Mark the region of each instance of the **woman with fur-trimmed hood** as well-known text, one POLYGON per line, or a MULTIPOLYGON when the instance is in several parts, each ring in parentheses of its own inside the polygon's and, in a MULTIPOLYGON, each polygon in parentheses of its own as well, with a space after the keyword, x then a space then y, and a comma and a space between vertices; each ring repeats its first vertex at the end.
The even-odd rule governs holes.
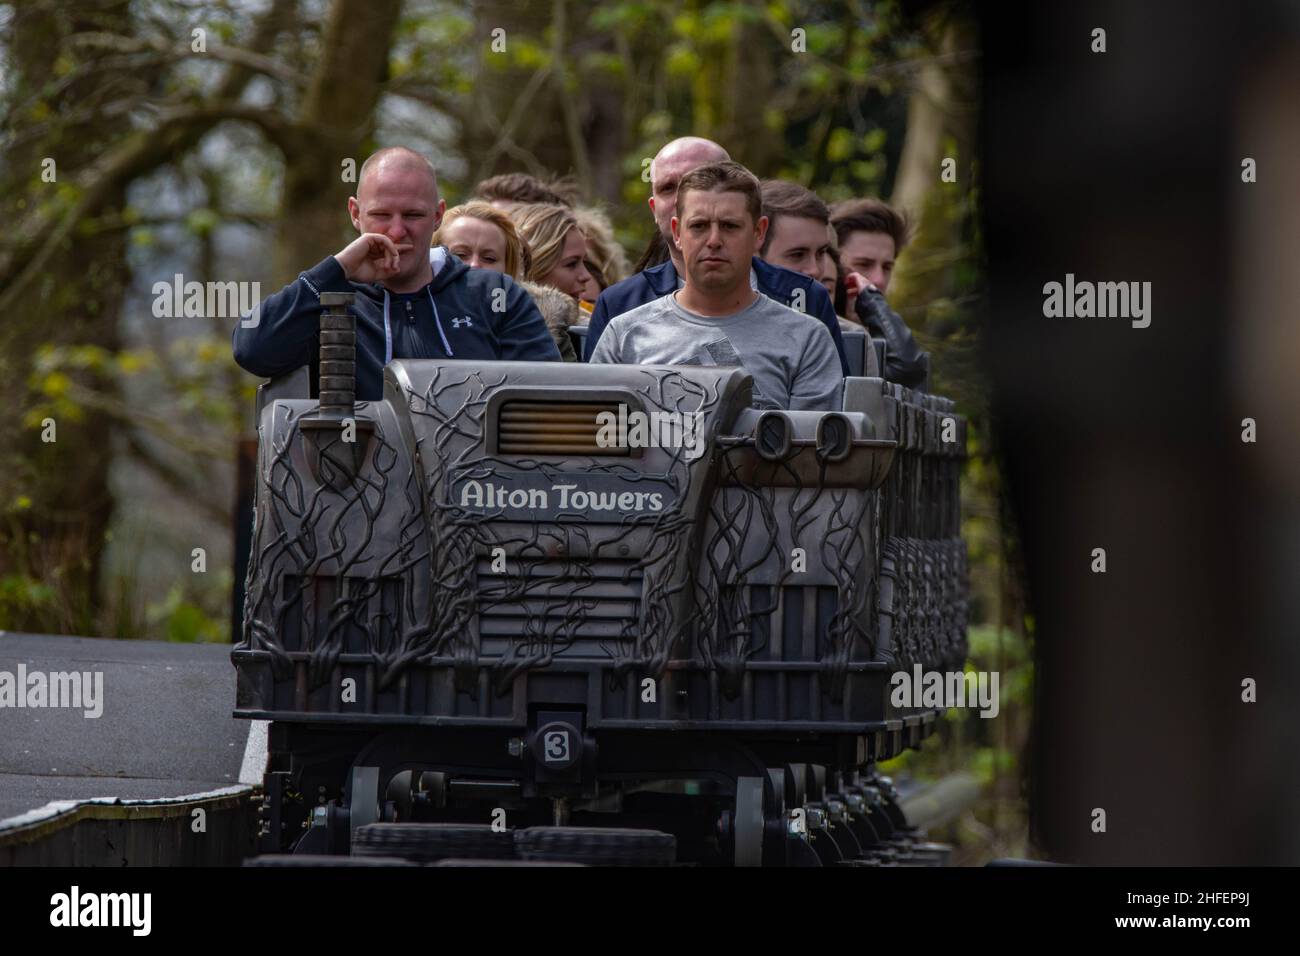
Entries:
POLYGON ((433 237, 432 244, 446 246, 449 252, 471 267, 501 272, 513 279, 529 294, 541 313, 564 361, 577 361, 578 357, 568 332, 569 325, 581 324, 576 300, 555 287, 530 280, 533 272, 530 252, 514 222, 506 213, 482 201, 472 201, 447 210, 440 227, 433 237))
MULTIPOLYGON (((553 204, 529 204, 515 207, 512 216, 527 248, 530 262, 525 271, 525 277, 528 282, 559 291, 567 302, 547 297, 553 308, 561 311, 567 325, 587 325, 588 317, 580 307, 583 296, 595 283, 588 264, 589 242, 574 211, 569 207, 553 204)), ((533 296, 548 323, 552 320, 541 300, 533 296)))

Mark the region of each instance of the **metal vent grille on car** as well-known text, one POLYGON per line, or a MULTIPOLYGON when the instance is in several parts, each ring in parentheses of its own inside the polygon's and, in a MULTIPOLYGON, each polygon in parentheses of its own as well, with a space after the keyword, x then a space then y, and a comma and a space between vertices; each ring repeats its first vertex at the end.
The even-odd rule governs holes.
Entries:
POLYGON ((563 634, 581 638, 616 639, 632 632, 637 621, 644 577, 636 559, 602 557, 582 565, 580 574, 564 562, 534 562, 523 565, 516 574, 506 575, 493 571, 490 557, 477 559, 479 629, 483 638, 505 638, 524 642, 529 636, 563 634))
POLYGON ((603 411, 618 416, 619 404, 606 401, 576 402, 525 400, 511 400, 503 403, 498 414, 497 429, 497 450, 499 454, 583 455, 629 457, 629 449, 625 446, 602 447, 596 440, 600 427, 597 416, 603 411))

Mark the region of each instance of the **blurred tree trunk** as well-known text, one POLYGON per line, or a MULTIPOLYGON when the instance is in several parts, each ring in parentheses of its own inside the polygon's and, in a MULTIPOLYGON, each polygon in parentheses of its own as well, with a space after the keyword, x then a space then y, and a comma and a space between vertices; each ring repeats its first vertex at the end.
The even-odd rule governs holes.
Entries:
POLYGON ((626 148, 625 121, 622 111, 623 95, 609 83, 589 90, 589 117, 586 124, 587 148, 592 177, 588 190, 592 198, 616 205, 622 203, 621 188, 624 173, 622 168, 623 155, 626 148))
POLYGON ((929 15, 922 28, 931 42, 931 53, 919 70, 909 99, 907 131, 890 204, 908 214, 916 239, 899 260, 898 272, 891 286, 891 301, 909 321, 920 318, 908 312, 926 303, 954 294, 955 266, 967 257, 961 233, 967 212, 953 200, 968 193, 971 187, 977 78, 972 52, 975 48, 974 26, 955 8, 939 7, 929 15), (942 162, 951 152, 955 163, 955 182, 941 181, 942 162), (956 149, 944 151, 950 137, 956 149))
MULTIPOLYGON (((71 47, 70 37, 91 34, 130 45, 137 33, 128 0, 108 0, 70 14, 55 1, 23 5, 12 20, 12 70, 6 78, 6 132, 13 134, 0 175, 0 210, 8 222, 24 224, 0 242, 0 314, 0 397, 20 413, 0 417, 0 628, 89 633, 113 629, 100 610, 107 583, 100 581, 107 535, 116 509, 108 476, 115 446, 138 438, 121 408, 112 361, 122 344, 118 328, 122 299, 130 279, 125 228, 95 228, 97 224, 122 222, 129 185, 161 166, 181 160, 215 124, 226 118, 260 118, 238 101, 257 68, 234 61, 203 104, 177 98, 163 106, 159 128, 144 131, 123 120, 132 103, 146 104, 164 89, 163 74, 132 67, 113 45, 71 47), (64 346, 107 359, 107 368, 72 360, 75 374, 41 372, 42 349, 64 346), (33 399, 54 407, 52 443, 45 441, 44 413, 31 415, 33 399), (53 182, 41 179, 52 159, 53 182)), ((291 21, 296 0, 274 0, 255 22, 247 51, 264 55, 291 21)), ((189 554, 178 557, 178 570, 187 570, 189 554)))
MULTIPOLYGON (((0 417, 0 444, 4 457, 0 488, 0 624, 2 628, 94 634, 97 587, 114 499, 108 480, 115 432, 113 420, 102 412, 71 407, 53 417, 53 442, 42 441, 43 424, 12 412, 0 417)), ((63 385, 32 372, 42 346, 95 346, 115 353, 119 346, 118 317, 129 274, 124 231, 109 230, 65 240, 23 295, 23 310, 45 316, 44 322, 6 317, 0 389, 5 408, 29 409, 29 373, 49 397, 57 397, 63 385)), ((101 100, 110 89, 118 96, 143 82, 102 53, 97 70, 58 87, 65 40, 73 33, 95 30, 130 34, 131 18, 129 0, 108 0, 83 13, 52 3, 21 8, 13 19, 11 101, 32 114, 30 120, 59 117, 101 100)), ((51 122, 41 134, 19 140, 7 153, 0 190, 6 222, 18 222, 29 204, 65 201, 74 171, 85 167, 121 135, 121 121, 92 109, 77 123, 51 122), (42 171, 52 169, 55 182, 42 181, 42 171)), ((105 195, 100 215, 119 216, 125 203, 125 183, 116 183, 105 195)), ((115 394, 110 376, 95 383, 101 391, 115 394)))
POLYGON ((359 170, 374 131, 374 110, 387 77, 390 50, 401 7, 401 0, 336 0, 330 9, 322 39, 321 50, 296 122, 280 141, 286 168, 276 245, 273 257, 274 287, 292 280, 298 273, 338 250, 354 235, 346 217, 346 198, 355 193, 355 184, 343 181, 343 161, 352 158, 359 170))
POLYGON ((930 190, 939 182, 941 153, 945 134, 952 132, 954 121, 954 99, 951 61, 960 48, 961 33, 956 12, 938 7, 928 15, 922 29, 931 42, 931 55, 919 67, 908 102, 907 131, 890 200, 892 205, 919 213, 930 190))
POLYGON ((761 177, 775 175, 786 146, 781 131, 768 126, 765 106, 774 94, 775 66, 766 32, 761 24, 741 21, 734 28, 728 80, 729 95, 721 144, 739 161, 743 162, 761 177))

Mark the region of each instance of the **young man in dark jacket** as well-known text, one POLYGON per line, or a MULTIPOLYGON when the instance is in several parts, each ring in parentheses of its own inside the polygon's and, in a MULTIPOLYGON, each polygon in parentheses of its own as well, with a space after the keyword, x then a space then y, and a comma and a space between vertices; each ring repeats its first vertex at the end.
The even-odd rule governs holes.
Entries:
POLYGON ((904 321, 887 303, 885 296, 897 259, 907 242, 909 227, 905 216, 878 199, 855 199, 836 204, 831 211, 830 223, 836 234, 847 302, 852 304, 858 317, 874 335, 886 340, 886 361, 885 378, 912 388, 925 389, 929 370, 929 356, 920 347, 904 321))
MULTIPOLYGON (((671 222, 675 213, 677 184, 685 174, 702 164, 729 160, 729 155, 719 144, 697 137, 682 137, 665 145, 650 164, 651 192, 650 207, 658 229, 665 238, 670 256, 669 261, 634 275, 605 289, 598 298, 584 343, 583 360, 590 360, 600 336, 611 319, 671 293, 681 287, 684 268, 681 251, 675 245, 671 235, 671 222)), ((843 373, 848 375, 848 366, 841 334, 830 296, 820 283, 805 276, 754 257, 751 263, 751 288, 769 298, 821 321, 830 333, 841 363, 843 373)))
POLYGON ((352 311, 357 319, 357 399, 382 399, 382 368, 394 358, 444 358, 490 360, 560 360, 560 355, 535 304, 522 289, 501 273, 469 268, 441 247, 430 250, 430 240, 445 211, 432 165, 421 155, 400 146, 377 151, 364 163, 358 177, 357 196, 349 198, 348 208, 360 238, 305 272, 237 324, 232 338, 236 363, 253 374, 270 378, 318 361, 319 295, 324 292, 356 292, 352 311))

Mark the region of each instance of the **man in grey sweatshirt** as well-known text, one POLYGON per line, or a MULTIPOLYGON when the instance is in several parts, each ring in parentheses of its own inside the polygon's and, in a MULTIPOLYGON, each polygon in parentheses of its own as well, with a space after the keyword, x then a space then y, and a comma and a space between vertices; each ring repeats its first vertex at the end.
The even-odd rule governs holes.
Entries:
POLYGON ((761 214, 761 192, 757 179, 737 162, 717 162, 698 167, 683 177, 678 186, 677 209, 671 223, 673 239, 683 255, 685 277, 680 289, 611 320, 589 360, 594 363, 742 366, 753 378, 753 402, 756 407, 798 410, 832 410, 841 407, 842 369, 831 335, 822 323, 755 291, 750 261, 762 245, 768 222, 761 214))

